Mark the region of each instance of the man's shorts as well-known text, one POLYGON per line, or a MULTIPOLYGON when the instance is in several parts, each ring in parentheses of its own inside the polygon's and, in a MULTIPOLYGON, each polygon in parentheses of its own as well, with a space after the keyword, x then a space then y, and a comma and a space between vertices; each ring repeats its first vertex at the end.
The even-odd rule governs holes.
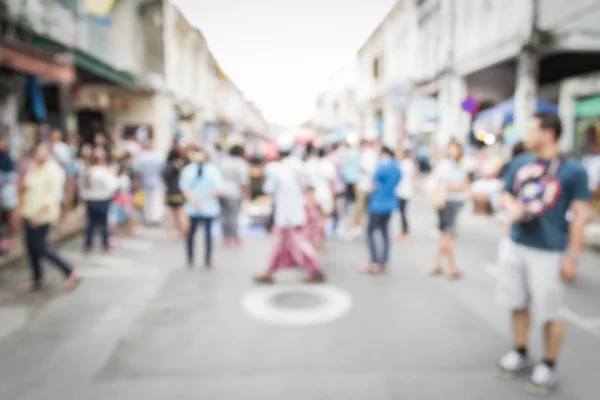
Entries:
POLYGON ((365 217, 367 210, 368 201, 370 193, 368 192, 359 190, 357 194, 355 205, 355 219, 361 220, 365 217))
POLYGON ((561 278, 560 267, 563 256, 562 252, 542 250, 518 244, 505 237, 500 243, 498 260, 499 272, 497 283, 497 290, 498 300, 512 310, 520 310, 529 309, 537 321, 544 323, 560 319, 560 314, 563 303, 563 294, 564 286, 561 278))

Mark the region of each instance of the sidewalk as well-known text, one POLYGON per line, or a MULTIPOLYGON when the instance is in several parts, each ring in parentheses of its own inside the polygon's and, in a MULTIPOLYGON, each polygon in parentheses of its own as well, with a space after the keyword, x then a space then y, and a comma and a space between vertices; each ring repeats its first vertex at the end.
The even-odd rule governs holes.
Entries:
MULTIPOLYGON (((69 237, 81 231, 85 220, 84 215, 84 207, 79 207, 71 212, 60 225, 53 229, 50 236, 51 242, 56 242, 69 237)), ((19 238, 18 242, 11 250, 0 256, 0 268, 8 266, 21 259, 25 256, 22 244, 22 240, 19 238)))

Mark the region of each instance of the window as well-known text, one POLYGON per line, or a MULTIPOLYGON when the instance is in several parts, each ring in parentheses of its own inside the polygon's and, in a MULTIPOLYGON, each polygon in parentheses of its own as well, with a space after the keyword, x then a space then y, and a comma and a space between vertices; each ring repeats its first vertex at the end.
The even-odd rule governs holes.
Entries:
POLYGON ((379 57, 375 57, 373 61, 372 72, 373 77, 375 80, 379 79, 381 72, 381 62, 379 57))

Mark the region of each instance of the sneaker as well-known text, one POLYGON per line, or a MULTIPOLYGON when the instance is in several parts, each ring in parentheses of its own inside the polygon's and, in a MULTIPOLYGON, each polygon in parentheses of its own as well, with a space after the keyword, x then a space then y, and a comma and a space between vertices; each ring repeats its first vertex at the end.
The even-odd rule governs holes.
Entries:
POLYGON ((556 385, 557 380, 556 373, 554 370, 544 363, 538 363, 535 367, 529 381, 526 385, 525 388, 529 393, 543 395, 548 394, 556 385))
POLYGON ((498 363, 496 371, 498 375, 502 378, 507 379, 511 379, 516 377, 520 373, 528 367, 528 358, 513 350, 508 353, 502 357, 498 363))

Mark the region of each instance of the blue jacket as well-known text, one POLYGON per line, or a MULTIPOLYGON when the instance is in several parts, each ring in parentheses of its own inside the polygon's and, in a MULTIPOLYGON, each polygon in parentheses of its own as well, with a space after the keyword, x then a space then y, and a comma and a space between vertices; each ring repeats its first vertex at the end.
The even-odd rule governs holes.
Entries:
POLYGON ((397 208, 397 201, 395 191, 397 185, 401 179, 401 172, 397 162, 390 157, 385 157, 379 160, 373 179, 374 187, 369 199, 368 208, 368 212, 378 214, 390 213, 397 208))

